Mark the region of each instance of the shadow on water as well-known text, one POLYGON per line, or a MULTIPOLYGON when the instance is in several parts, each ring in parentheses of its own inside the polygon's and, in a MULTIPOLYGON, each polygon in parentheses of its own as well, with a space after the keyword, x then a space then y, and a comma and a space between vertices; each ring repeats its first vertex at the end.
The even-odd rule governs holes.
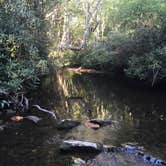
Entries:
POLYGON ((25 165, 29 165, 33 166, 38 165, 45 165, 50 166, 55 165, 64 166, 71 165, 72 159, 73 156, 68 155, 68 156, 59 155, 58 147, 62 139, 70 138, 75 139, 99 142, 103 144, 120 146, 120 144, 128 142, 135 142, 139 145, 144 146, 147 153, 151 154, 166 161, 166 104, 165 99, 166 95, 165 91, 138 88, 129 86, 121 79, 114 80, 111 76, 102 74, 85 74, 81 75, 70 72, 63 72, 52 75, 43 79, 41 86, 38 90, 30 94, 33 98, 32 103, 38 104, 55 112, 60 120, 68 118, 81 121, 83 125, 81 125, 68 131, 56 131, 55 122, 43 114, 39 115, 43 117, 43 121, 38 126, 24 123, 14 129, 8 129, 0 134, 0 165, 4 166, 15 165, 20 166, 25 165), (107 119, 110 114, 112 117, 113 125, 102 128, 98 130, 89 129, 84 125, 87 120, 92 118, 107 119))

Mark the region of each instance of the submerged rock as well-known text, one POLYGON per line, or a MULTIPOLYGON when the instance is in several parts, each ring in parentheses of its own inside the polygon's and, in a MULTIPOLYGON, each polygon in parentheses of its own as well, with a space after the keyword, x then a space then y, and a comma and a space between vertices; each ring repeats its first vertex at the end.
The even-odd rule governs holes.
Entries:
POLYGON ((165 166, 165 163, 161 161, 156 163, 148 162, 144 160, 140 157, 132 155, 131 153, 119 152, 103 153, 103 152, 99 154, 92 159, 90 159, 87 161, 83 160, 79 158, 73 158, 73 162, 72 166, 153 166, 165 166))
POLYGON ((75 127, 81 124, 80 122, 69 119, 63 119, 65 120, 61 120, 57 125, 57 129, 70 129, 75 127))
POLYGON ((101 144, 92 142, 85 141, 73 140, 67 140, 63 141, 63 142, 60 147, 60 150, 63 151, 67 152, 68 151, 79 151, 80 153, 83 152, 95 152, 97 153, 102 151, 103 150, 103 146, 101 144))
POLYGON ((120 153, 101 153, 98 155, 93 159, 88 161, 86 165, 87 166, 150 166, 150 164, 149 163, 145 163, 144 161, 139 158, 135 158, 137 157, 130 155, 132 154, 120 153))

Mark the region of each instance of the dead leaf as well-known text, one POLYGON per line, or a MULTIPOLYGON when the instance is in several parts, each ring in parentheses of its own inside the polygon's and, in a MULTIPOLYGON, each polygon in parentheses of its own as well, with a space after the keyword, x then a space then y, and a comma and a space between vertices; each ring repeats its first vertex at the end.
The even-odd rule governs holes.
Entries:
POLYGON ((12 121, 18 122, 24 119, 24 117, 20 116, 14 116, 10 118, 12 121))

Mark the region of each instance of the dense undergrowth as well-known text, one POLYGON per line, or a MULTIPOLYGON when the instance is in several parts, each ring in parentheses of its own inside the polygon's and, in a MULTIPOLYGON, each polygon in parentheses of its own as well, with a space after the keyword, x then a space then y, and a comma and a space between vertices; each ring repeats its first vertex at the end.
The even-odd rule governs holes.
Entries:
POLYGON ((8 0, 6 1, 0 1, 0 94, 6 94, 6 93, 22 91, 27 88, 34 86, 38 83, 39 79, 38 80, 38 75, 46 71, 47 65, 46 56, 47 51, 45 45, 46 37, 45 33, 44 24, 41 5, 35 1, 17 0, 12 1, 8 0))
MULTIPOLYGON (((95 68, 100 70, 111 71, 116 72, 117 67, 128 77, 135 79, 142 80, 148 82, 153 86, 156 82, 157 83, 161 82, 165 80, 166 72, 166 35, 164 31, 162 31, 162 27, 154 29, 149 29, 149 27, 139 27, 132 35, 125 35, 120 33, 112 34, 110 37, 111 39, 94 47, 89 45, 89 48, 77 57, 77 61, 73 61, 76 62, 71 64, 80 66, 88 68, 95 68)), ((75 56, 72 57, 75 58, 75 56)))

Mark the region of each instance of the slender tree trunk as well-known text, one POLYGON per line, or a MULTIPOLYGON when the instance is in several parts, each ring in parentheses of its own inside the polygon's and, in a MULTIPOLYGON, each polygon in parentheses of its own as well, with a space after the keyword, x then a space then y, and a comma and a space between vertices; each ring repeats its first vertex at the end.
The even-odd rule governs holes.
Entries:
MULTIPOLYGON (((88 37, 90 33, 90 29, 93 21, 97 15, 99 10, 101 7, 104 0, 98 0, 98 1, 94 9, 95 10, 90 11, 90 5, 92 5, 88 3, 87 7, 84 7, 85 21, 85 30, 82 36, 82 40, 79 46, 71 46, 70 43, 70 25, 72 21, 73 16, 67 14, 67 18, 68 17, 66 21, 64 21, 64 30, 60 46, 61 49, 68 49, 75 50, 75 51, 83 49, 85 46, 87 41, 87 37, 88 37)), ((80 3, 80 1, 77 1, 77 2, 76 6, 77 8, 80 3)))

